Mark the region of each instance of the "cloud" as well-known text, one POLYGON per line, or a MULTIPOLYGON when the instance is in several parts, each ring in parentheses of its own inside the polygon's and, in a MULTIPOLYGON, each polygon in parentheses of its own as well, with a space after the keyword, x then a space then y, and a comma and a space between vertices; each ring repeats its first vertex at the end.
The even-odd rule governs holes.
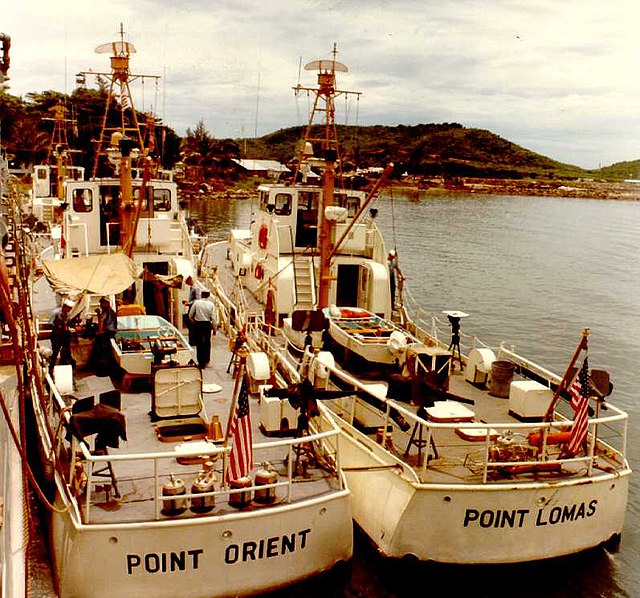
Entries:
MULTIPOLYGON (((107 56, 94 54, 95 46, 116 39, 121 22, 137 52, 132 58, 132 71, 163 76, 158 90, 150 81, 143 98, 180 134, 202 119, 211 133, 219 137, 262 134, 306 121, 306 103, 293 97, 292 86, 314 84, 314 75, 299 68, 312 59, 330 57, 335 42, 339 58, 351 71, 338 81, 341 88, 363 92, 358 103, 349 106, 349 119, 364 124, 415 124, 425 122, 453 122, 491 130, 518 144, 561 161, 588 167, 636 158, 640 152, 636 108, 640 85, 634 74, 640 6, 632 0, 620 0, 614 6, 594 0, 561 3, 554 0, 460 0, 444 3, 437 0, 396 0, 392 3, 368 0, 237 1, 232 3, 213 3, 208 0, 136 0, 113 0, 108 3, 89 3, 78 0, 25 0, 3 15, 1 30, 12 36, 11 94, 49 90, 72 91, 78 70, 108 70, 107 56)), ((142 91, 136 90, 136 103, 142 102, 142 91)))

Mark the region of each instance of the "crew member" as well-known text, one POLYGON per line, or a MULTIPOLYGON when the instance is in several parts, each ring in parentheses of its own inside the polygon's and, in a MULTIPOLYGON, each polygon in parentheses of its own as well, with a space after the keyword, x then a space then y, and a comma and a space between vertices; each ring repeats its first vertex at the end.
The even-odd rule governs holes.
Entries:
POLYGON ((60 357, 60 365, 76 365, 72 357, 70 344, 71 336, 75 329, 69 326, 69 315, 75 304, 71 299, 65 299, 60 306, 53 311, 50 320, 52 327, 51 336, 50 336, 52 352, 49 365, 49 370, 52 375, 59 355, 60 357))
POLYGON ((99 301, 99 309, 96 310, 98 317, 98 326, 96 335, 87 367, 94 367, 103 371, 106 376, 114 372, 115 362, 112 353, 111 344, 111 340, 115 337, 117 329, 117 316, 107 297, 101 297, 99 301))
POLYGON ((402 282, 403 276, 398 266, 397 256, 396 251, 392 249, 389 252, 387 260, 388 260, 389 275, 391 298, 391 306, 393 310, 395 307, 396 285, 397 282, 402 282))
POLYGON ((210 361, 211 345, 211 333, 216 334, 217 322, 217 317, 215 305, 210 299, 210 292, 204 288, 201 293, 201 297, 193 302, 189 311, 189 319, 193 330, 198 366, 201 370, 205 368, 210 361))
POLYGON ((188 300, 182 303, 188 307, 184 324, 188 330, 189 345, 195 346, 195 338, 192 325, 189 316, 189 312, 195 300, 201 298, 202 289, 198 286, 196 284, 192 276, 190 275, 185 279, 185 283, 189 286, 189 296, 188 300))

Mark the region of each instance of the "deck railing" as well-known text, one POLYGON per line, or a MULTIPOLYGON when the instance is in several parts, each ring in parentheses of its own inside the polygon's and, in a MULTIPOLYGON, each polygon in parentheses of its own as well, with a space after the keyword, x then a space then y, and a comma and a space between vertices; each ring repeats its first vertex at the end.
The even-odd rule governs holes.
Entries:
MULTIPOLYGON (((224 504, 235 494, 247 492, 253 494, 257 490, 263 491, 272 488, 285 488, 284 495, 279 495, 277 504, 290 503, 296 500, 296 483, 304 473, 299 457, 313 447, 314 452, 321 457, 324 467, 323 477, 333 479, 331 486, 336 492, 347 492, 344 478, 339 468, 338 453, 340 429, 331 418, 309 421, 309 434, 294 438, 280 438, 267 442, 253 444, 253 463, 273 462, 273 450, 286 449, 279 456, 286 464, 286 475, 280 472, 276 482, 269 484, 258 484, 254 481, 247 487, 233 488, 223 480, 231 446, 220 446, 210 442, 204 451, 201 443, 192 449, 176 451, 172 450, 142 453, 126 453, 94 454, 86 441, 77 439, 74 434, 70 443, 64 440, 71 421, 71 411, 47 374, 46 378, 50 392, 46 415, 44 411, 36 414, 42 433, 47 434, 44 418, 48 417, 50 429, 55 431, 55 437, 45 441, 48 450, 56 455, 69 454, 68 476, 58 478, 62 495, 78 524, 88 524, 92 522, 92 510, 95 504, 92 498, 97 477, 94 472, 108 465, 120 464, 123 469, 129 465, 143 465, 136 470, 135 479, 152 479, 153 495, 147 500, 154 501, 154 515, 147 520, 167 520, 161 511, 166 501, 179 500, 188 502, 194 499, 220 499, 224 504), (194 494, 187 492, 177 495, 163 495, 163 483, 170 475, 167 463, 174 465, 177 457, 184 459, 195 459, 197 463, 216 462, 222 457, 222 475, 217 490, 194 494), (317 428, 316 424, 323 425, 324 429, 317 428)), ((318 495, 327 495, 327 486, 323 485, 319 490, 318 495)), ((311 495, 307 486, 304 491, 305 499, 311 495)), ((216 473, 220 474, 220 468, 216 468, 216 473)))
MULTIPOLYGON (((399 413, 410 425, 410 429, 420 436, 425 448, 424 457, 415 469, 415 476, 427 471, 433 462, 427 455, 437 432, 450 431, 452 438, 458 438, 469 450, 463 464, 480 472, 483 484, 499 481, 493 474, 502 472, 514 474, 538 471, 555 466, 560 467, 583 464, 584 475, 591 476, 594 472, 597 457, 604 459, 610 468, 623 470, 628 467, 626 454, 627 446, 628 414, 607 403, 607 415, 588 418, 589 429, 586 453, 578 456, 565 453, 558 444, 552 444, 553 433, 570 431, 573 422, 556 412, 553 422, 468 422, 440 423, 429 421, 395 400, 383 398, 371 391, 368 386, 342 370, 325 365, 332 375, 366 396, 354 395, 335 400, 341 405, 340 417, 350 425, 354 425, 358 405, 380 411, 379 430, 395 430, 393 434, 406 434, 408 447, 411 431, 401 432, 392 416, 393 412, 399 413), (499 460, 500 452, 492 447, 499 447, 496 438, 528 450, 505 452, 518 458, 512 460, 499 460), (459 438, 455 430, 481 432, 472 442, 459 438), (527 441, 528 435, 535 432, 538 436, 535 448, 527 441)), ((406 461, 401 459, 402 464, 406 469, 406 461)), ((441 450, 447 447, 440 445, 441 450)))

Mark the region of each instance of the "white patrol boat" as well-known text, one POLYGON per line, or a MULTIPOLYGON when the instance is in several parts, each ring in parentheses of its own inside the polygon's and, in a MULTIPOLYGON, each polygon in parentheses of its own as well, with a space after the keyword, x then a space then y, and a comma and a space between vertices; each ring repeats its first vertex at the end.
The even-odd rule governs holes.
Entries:
POLYGON ((369 194, 343 188, 339 174, 341 162, 335 137, 334 97, 342 93, 335 85, 336 73, 348 70, 334 59, 310 62, 305 69, 318 71, 318 85, 295 179, 289 184, 261 185, 258 209, 248 230, 231 230, 228 242, 208 245, 203 257, 202 269, 211 272, 217 294, 243 334, 261 346, 284 372, 297 368, 298 380, 291 378, 290 396, 300 396, 300 383, 312 382, 316 401, 330 409, 341 431, 341 464, 349 482, 355 521, 383 556, 460 564, 516 563, 556 557, 619 541, 623 526, 631 472, 626 455, 628 416, 609 400, 612 386, 607 373, 588 364, 588 334, 586 330, 565 372, 558 375, 518 354, 511 346, 488 347, 476 341, 463 353, 460 349, 460 321, 467 313, 448 311, 449 324, 443 329, 439 320, 422 324, 405 310, 401 287, 392 306, 385 242, 375 223, 376 210, 366 211, 382 180, 378 180, 369 194), (403 330, 407 343, 381 343, 383 320, 384 334, 403 330), (389 355, 387 359, 363 352, 368 343, 389 355), (377 316, 376 331, 356 321, 377 316), (338 388, 353 395, 334 398, 326 392, 338 388), (322 127, 312 126, 315 113, 327 116, 322 127), (323 185, 311 185, 310 177, 317 169, 323 185), (310 144, 322 147, 322 158, 314 157, 310 144), (361 352, 358 360, 351 359, 356 349, 361 352))
MULTIPOLYGON (((350 560, 353 548, 350 494, 339 466, 339 429, 326 410, 301 412, 278 398, 269 402, 287 424, 288 434, 274 436, 260 424, 260 387, 279 382, 264 355, 249 345, 232 343, 222 334, 213 335, 212 363, 202 370, 181 358, 193 352, 180 332, 188 291, 182 281, 190 275, 197 279, 190 236, 178 202, 176 182, 161 173, 152 176, 152 157, 147 145, 136 149, 145 162, 142 177, 135 176, 135 141, 117 130, 112 136, 111 158, 119 174, 65 182, 66 204, 59 233, 36 269, 28 254, 12 280, 21 300, 14 305, 5 298, 2 309, 16 322, 13 342, 27 373, 22 399, 29 400, 38 437, 29 442, 36 445, 44 475, 36 489, 46 508, 55 587, 61 597, 139 596, 204 598, 251 595, 274 590, 337 569, 350 560), (46 321, 56 303, 54 293, 76 302, 70 317, 74 337, 90 336, 96 325, 98 297, 108 297, 118 313, 118 333, 111 343, 122 348, 120 366, 109 375, 68 363, 57 363, 48 374, 46 321)), ((135 48, 122 39, 98 47, 97 52, 112 52, 110 83, 128 95, 129 57, 135 48)), ((232 333, 229 322, 220 314, 220 330, 232 333)), ((19 231, 21 216, 16 207, 14 217, 19 231)), ((18 246, 25 255, 30 243, 18 246)))

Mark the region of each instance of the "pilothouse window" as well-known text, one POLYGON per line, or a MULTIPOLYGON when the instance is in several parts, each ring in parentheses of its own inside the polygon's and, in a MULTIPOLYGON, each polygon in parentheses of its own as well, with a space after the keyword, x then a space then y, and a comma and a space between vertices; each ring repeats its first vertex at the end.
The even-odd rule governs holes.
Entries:
POLYGON ((348 196, 344 193, 337 192, 339 193, 335 193, 334 198, 335 204, 339 206, 347 209, 347 217, 352 219, 356 215, 360 207, 360 199, 356 196, 348 196))
POLYGON ((165 189, 154 189, 154 211, 170 211, 171 207, 170 196, 169 190, 165 189))
POLYGON ((275 213, 278 215, 291 215, 291 207, 292 199, 291 194, 285 193, 277 193, 275 199, 275 213))
POLYGON ((73 207, 75 212, 87 213, 92 211, 93 204, 92 193, 91 189, 76 189, 73 193, 73 207))

